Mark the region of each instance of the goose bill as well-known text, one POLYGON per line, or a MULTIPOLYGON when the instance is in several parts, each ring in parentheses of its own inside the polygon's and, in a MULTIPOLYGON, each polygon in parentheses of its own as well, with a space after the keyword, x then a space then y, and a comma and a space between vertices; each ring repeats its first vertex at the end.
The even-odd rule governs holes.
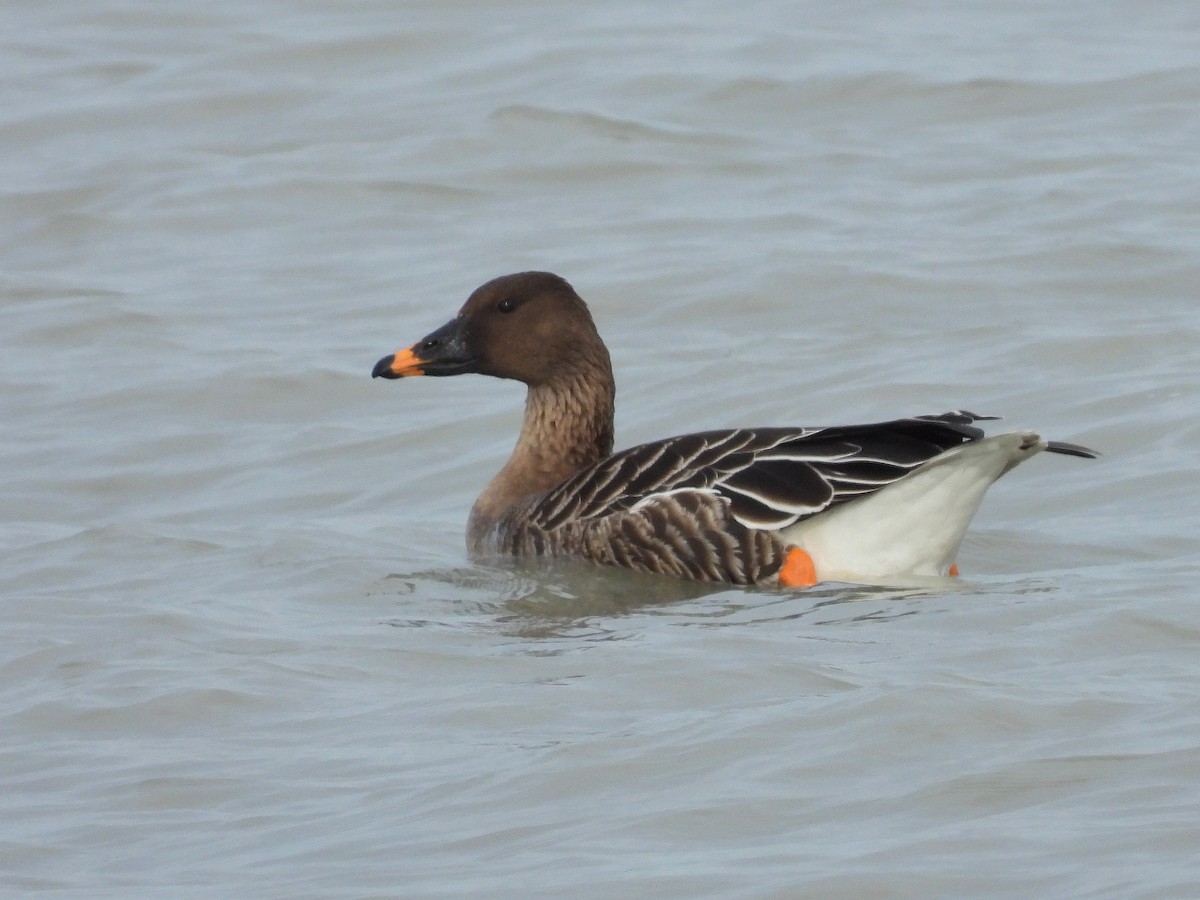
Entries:
POLYGON ((474 357, 467 350, 461 322, 456 318, 412 346, 377 361, 371 376, 393 379, 417 376, 446 376, 476 372, 474 357))
POLYGON ((372 377, 380 377, 395 379, 403 377, 418 376, 426 374, 421 360, 417 357, 412 348, 408 348, 397 352, 381 359, 377 362, 372 372, 372 377))

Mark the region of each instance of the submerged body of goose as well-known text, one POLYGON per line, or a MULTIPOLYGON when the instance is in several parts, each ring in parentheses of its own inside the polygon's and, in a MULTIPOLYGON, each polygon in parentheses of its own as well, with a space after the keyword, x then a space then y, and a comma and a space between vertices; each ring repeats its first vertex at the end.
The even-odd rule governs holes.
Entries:
POLYGON ((476 373, 520 380, 528 386, 524 420, 513 454, 479 497, 470 514, 467 541, 471 555, 567 555, 609 565, 703 581, 807 586, 825 580, 858 581, 956 573, 955 558, 963 536, 988 487, 1008 470, 1042 450, 1093 458, 1094 451, 1023 432, 987 436, 973 423, 989 418, 962 411, 853 426, 743 428, 681 435, 613 453, 614 383, 609 355, 582 300, 564 279, 546 272, 528 272, 496 278, 475 290, 455 318, 409 348, 378 361, 375 377, 440 376, 476 373))

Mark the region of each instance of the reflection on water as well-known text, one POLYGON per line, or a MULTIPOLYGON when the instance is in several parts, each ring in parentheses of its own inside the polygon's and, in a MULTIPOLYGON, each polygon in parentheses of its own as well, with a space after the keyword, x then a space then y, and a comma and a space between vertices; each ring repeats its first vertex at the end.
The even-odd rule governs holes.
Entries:
POLYGON ((621 620, 635 614, 672 618, 677 625, 711 627, 746 626, 806 619, 816 625, 885 621, 922 612, 921 600, 940 595, 970 596, 972 586, 958 578, 910 578, 905 585, 826 584, 803 590, 715 585, 595 565, 570 559, 504 561, 387 575, 377 592, 408 602, 402 598, 416 598, 412 605, 427 613, 433 608, 443 608, 446 617, 440 621, 423 616, 391 618, 387 623, 397 627, 463 627, 467 621, 486 627, 489 622, 511 636, 533 638, 577 636, 619 635, 621 620))
MULTIPOLYGON (((507 634, 532 638, 562 636, 596 618, 618 618, 633 612, 676 604, 722 591, 720 587, 616 569, 603 568, 575 560, 520 560, 390 575, 381 590, 393 592, 390 586, 396 583, 404 586, 396 594, 420 596, 420 605, 427 609, 431 601, 446 608, 449 620, 459 620, 465 614, 499 623, 507 634)), ((389 625, 428 625, 428 620, 389 619, 389 625)))

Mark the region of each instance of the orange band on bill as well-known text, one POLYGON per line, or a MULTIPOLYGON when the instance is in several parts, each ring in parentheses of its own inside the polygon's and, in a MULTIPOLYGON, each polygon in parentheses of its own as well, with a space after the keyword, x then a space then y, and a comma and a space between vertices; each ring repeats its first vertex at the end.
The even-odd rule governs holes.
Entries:
POLYGON ((948 575, 954 577, 958 577, 960 573, 956 562, 950 566, 948 571, 948 575))
POLYGON ((794 546, 789 549, 779 573, 779 581, 781 585, 788 587, 811 587, 818 583, 815 570, 815 565, 810 555, 799 547, 794 546))
POLYGON ((393 356, 391 364, 389 368, 392 374, 399 376, 407 377, 424 375, 421 362, 410 347, 396 352, 393 356))

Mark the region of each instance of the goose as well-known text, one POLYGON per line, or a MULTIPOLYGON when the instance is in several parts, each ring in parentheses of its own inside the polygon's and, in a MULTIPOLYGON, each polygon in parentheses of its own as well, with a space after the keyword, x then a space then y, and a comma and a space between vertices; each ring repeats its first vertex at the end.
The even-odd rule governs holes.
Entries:
POLYGON ((738 428, 683 434, 613 452, 615 386, 609 353, 583 300, 566 280, 552 273, 533 271, 500 276, 475 289, 454 318, 416 343, 377 361, 371 376, 389 379, 474 373, 521 381, 528 386, 523 421, 512 455, 478 497, 468 517, 467 544, 470 556, 572 556, 600 564, 706 582, 807 587, 823 582, 877 582, 916 576, 955 576, 960 543, 989 486, 1015 466, 1042 451, 1093 459, 1096 451, 1024 431, 987 436, 976 423, 996 418, 961 410, 860 425, 738 428))

